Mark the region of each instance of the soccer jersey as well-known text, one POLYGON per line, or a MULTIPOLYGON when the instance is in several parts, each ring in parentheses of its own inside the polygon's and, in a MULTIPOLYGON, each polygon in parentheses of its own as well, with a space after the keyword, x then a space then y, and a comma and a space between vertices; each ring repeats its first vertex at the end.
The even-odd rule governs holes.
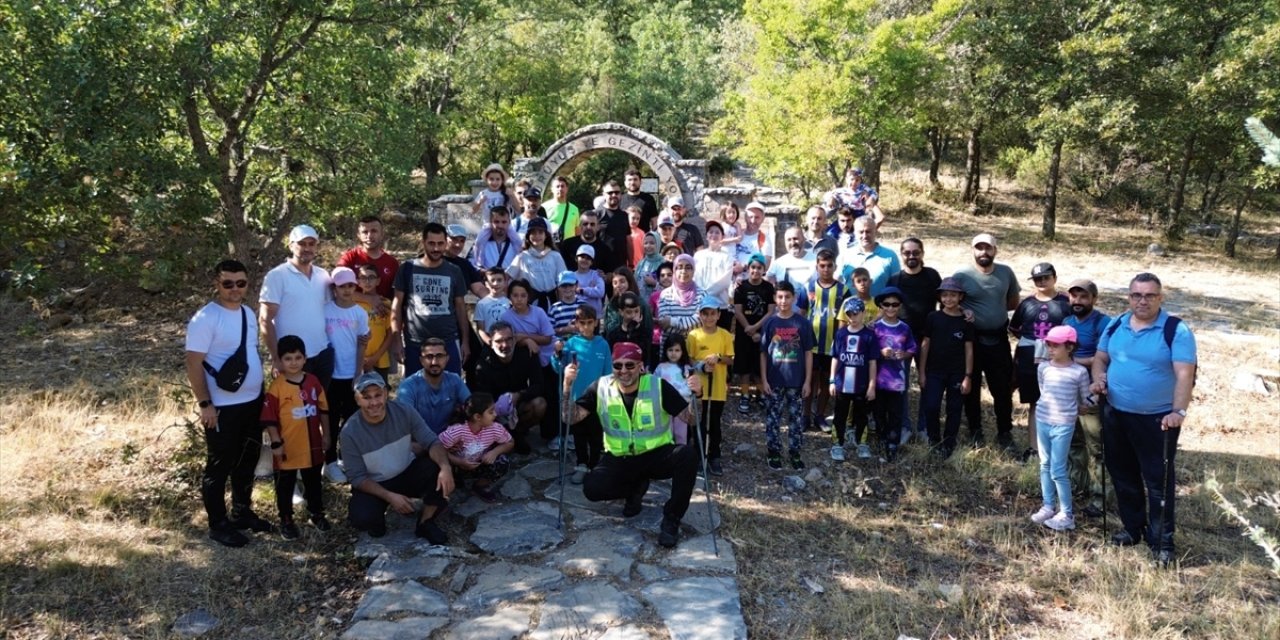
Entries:
POLYGON ((806 288, 806 294, 809 304, 807 315, 811 323, 815 337, 815 353, 832 356, 834 338, 840 324, 841 306, 844 300, 849 294, 849 289, 842 283, 838 281, 828 287, 821 286, 815 277, 806 288))
POLYGON ((734 342, 732 334, 718 327, 709 332, 699 326, 689 331, 686 341, 686 346, 692 362, 699 363, 711 354, 718 354, 722 359, 713 369, 711 374, 712 384, 708 386, 707 374, 699 373, 703 389, 710 389, 709 395, 704 391, 703 400, 725 401, 727 397, 728 377, 728 366, 722 358, 734 356, 734 342))
POLYGON ((290 382, 285 376, 278 376, 268 387, 259 421, 264 427, 277 426, 280 433, 284 454, 282 458, 273 458, 275 470, 292 470, 308 468, 323 464, 325 455, 322 438, 320 417, 328 412, 327 398, 319 379, 313 374, 305 373, 301 383, 290 382))
POLYGON ((865 394, 870 380, 869 363, 880 360, 879 341, 874 331, 865 325, 856 331, 843 326, 837 333, 834 340, 835 348, 830 381, 835 386, 838 393, 857 395, 865 394))

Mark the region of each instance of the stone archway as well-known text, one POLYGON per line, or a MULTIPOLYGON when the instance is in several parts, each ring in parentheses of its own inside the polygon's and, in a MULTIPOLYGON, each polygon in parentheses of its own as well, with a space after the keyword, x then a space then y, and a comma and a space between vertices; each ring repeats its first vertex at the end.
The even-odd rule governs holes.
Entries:
POLYGON ((678 196, 684 201, 686 209, 695 212, 700 210, 705 192, 706 160, 686 160, 666 142, 640 129, 617 123, 602 123, 583 127, 561 138, 550 145, 541 157, 517 159, 514 163, 512 173, 516 179, 525 178, 545 193, 554 175, 571 171, 580 163, 596 153, 608 150, 622 151, 644 162, 652 168, 659 182, 659 207, 667 197, 678 196))

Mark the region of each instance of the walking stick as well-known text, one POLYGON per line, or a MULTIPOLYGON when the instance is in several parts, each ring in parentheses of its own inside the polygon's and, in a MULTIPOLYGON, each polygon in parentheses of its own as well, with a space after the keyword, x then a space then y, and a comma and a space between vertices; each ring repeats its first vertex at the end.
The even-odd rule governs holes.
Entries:
POLYGON ((557 520, 557 528, 562 530, 563 526, 565 507, 564 503, 566 455, 567 445, 567 432, 569 404, 569 392, 564 389, 564 373, 565 367, 576 359, 569 352, 567 360, 562 359, 558 377, 559 381, 558 391, 561 401, 559 413, 559 455, 558 480, 560 485, 559 494, 559 506, 557 520))
POLYGON ((1163 481, 1161 489, 1160 510, 1160 523, 1157 534, 1160 537, 1156 540, 1159 547, 1163 547, 1166 529, 1170 520, 1168 509, 1169 497, 1172 472, 1172 457, 1171 450, 1173 442, 1172 429, 1167 429, 1162 431, 1163 443, 1163 481))
POLYGON ((1105 453, 1106 448, 1105 439, 1105 433, 1108 428, 1109 418, 1109 406, 1106 401, 1106 396, 1099 394, 1097 398, 1097 404, 1099 415, 1099 433, 1102 452, 1101 475, 1102 505, 1102 532, 1104 544, 1107 540, 1107 504, 1106 475, 1107 469, 1105 453))
MULTIPOLYGON (((710 475, 708 469, 703 435, 699 420, 701 400, 695 398, 693 415, 694 419, 693 430, 695 434, 704 480, 704 490, 707 500, 709 529, 712 541, 714 554, 718 557, 718 543, 716 537, 710 481, 710 475)), ((708 379, 708 388, 703 390, 709 400, 711 386, 714 380, 713 371, 707 373, 708 379)), ((709 428, 710 409, 704 412, 703 423, 709 428)))

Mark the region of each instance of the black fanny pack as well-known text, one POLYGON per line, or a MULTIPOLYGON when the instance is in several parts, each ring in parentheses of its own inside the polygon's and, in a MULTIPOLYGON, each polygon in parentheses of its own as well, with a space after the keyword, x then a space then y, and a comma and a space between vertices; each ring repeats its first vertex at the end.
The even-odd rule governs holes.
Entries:
POLYGON ((246 380, 249 367, 247 356, 247 321, 243 308, 241 308, 242 332, 239 348, 225 361, 220 369, 215 369, 209 365, 207 361, 201 363, 204 368, 213 378, 218 388, 230 392, 237 392, 246 380))

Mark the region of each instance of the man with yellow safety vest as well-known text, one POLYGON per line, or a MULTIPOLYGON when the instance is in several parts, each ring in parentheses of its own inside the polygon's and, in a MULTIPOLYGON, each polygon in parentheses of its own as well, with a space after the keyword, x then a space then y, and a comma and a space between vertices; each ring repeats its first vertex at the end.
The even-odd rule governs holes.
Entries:
MULTIPOLYGON (((658 376, 645 373, 643 352, 637 344, 621 341, 612 347, 613 374, 593 382, 577 401, 569 418, 570 423, 576 424, 592 413, 598 414, 604 430, 604 452, 598 465, 586 475, 582 489, 587 500, 598 501, 626 498, 623 516, 631 517, 640 513, 644 496, 652 479, 672 479, 671 497, 664 506, 658 541, 664 547, 674 547, 678 543, 680 523, 688 507, 696 479, 700 458, 697 447, 675 444, 671 424, 677 416, 694 425, 688 403, 674 387, 658 376)), ((564 371, 564 386, 569 390, 578 375, 578 365, 572 362, 564 371)), ((690 376, 687 381, 695 395, 701 391, 697 376, 690 376)))

